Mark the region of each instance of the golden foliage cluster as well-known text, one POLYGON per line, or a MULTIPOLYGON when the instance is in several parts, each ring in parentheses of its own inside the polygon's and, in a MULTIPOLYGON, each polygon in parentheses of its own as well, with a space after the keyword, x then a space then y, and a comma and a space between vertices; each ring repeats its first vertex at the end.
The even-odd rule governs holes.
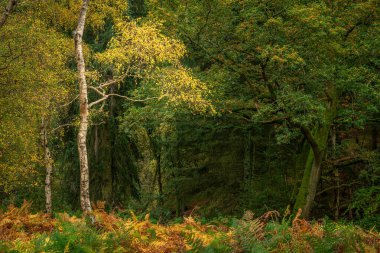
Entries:
POLYGON ((153 93, 160 99, 166 98, 169 105, 175 108, 182 104, 186 105, 192 110, 198 112, 215 112, 211 102, 206 98, 210 95, 210 91, 206 85, 194 76, 190 69, 185 67, 181 62, 186 53, 186 49, 184 44, 175 38, 171 38, 161 33, 159 22, 151 22, 125 21, 121 19, 115 24, 116 36, 112 38, 108 45, 108 49, 103 52, 96 54, 97 61, 106 69, 112 70, 113 74, 119 76, 131 76, 144 81, 144 84, 139 91, 146 90, 150 90, 150 97, 153 93))

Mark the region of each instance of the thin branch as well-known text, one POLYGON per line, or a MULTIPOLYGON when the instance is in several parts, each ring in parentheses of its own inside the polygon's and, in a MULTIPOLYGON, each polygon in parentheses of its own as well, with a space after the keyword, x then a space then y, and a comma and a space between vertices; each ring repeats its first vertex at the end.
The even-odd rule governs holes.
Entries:
POLYGON ((316 196, 318 196, 322 194, 331 190, 332 190, 343 187, 349 187, 356 184, 360 184, 358 183, 360 182, 356 181, 348 184, 342 184, 338 186, 337 185, 335 186, 329 187, 317 193, 316 192, 316 196))
POLYGON ((91 124, 91 126, 98 126, 102 125, 106 123, 105 121, 101 121, 101 122, 95 124, 91 124))
POLYGON ((327 164, 337 167, 341 167, 348 166, 359 163, 364 163, 368 161, 364 158, 360 156, 349 156, 347 157, 343 157, 335 160, 327 161, 327 164))
POLYGON ((103 88, 111 85, 122 81, 128 76, 130 76, 129 71, 128 69, 127 73, 124 74, 120 76, 115 79, 110 80, 103 83, 98 86, 102 88, 103 88))
POLYGON ((63 127, 70 126, 75 126, 75 124, 71 123, 66 123, 68 124, 64 124, 57 127, 51 130, 50 133, 52 133, 59 129, 63 127))
POLYGON ((114 96, 126 99, 126 100, 134 102, 144 102, 155 99, 159 99, 161 97, 152 97, 144 99, 133 99, 126 96, 121 95, 117 94, 108 94, 108 96, 114 96))
POLYGON ((90 108, 95 105, 105 100, 110 96, 106 95, 101 98, 89 104, 88 107, 90 108))
POLYGON ((260 121, 260 123, 265 124, 270 124, 281 123, 286 120, 289 120, 289 117, 288 116, 284 116, 284 117, 273 118, 265 121, 260 121))
POLYGON ((7 62, 5 66, 0 67, 0 70, 4 70, 8 68, 12 62, 16 60, 22 56, 23 55, 23 51, 20 51, 22 52, 18 55, 14 57, 13 57, 7 62))
POLYGON ((320 158, 321 152, 321 151, 318 144, 315 139, 310 129, 301 124, 293 122, 290 123, 297 127, 298 127, 302 133, 305 137, 312 148, 314 155, 315 158, 320 158))
POLYGON ((97 88, 93 86, 88 85, 90 86, 87 87, 93 90, 99 94, 99 95, 104 96, 105 96, 105 93, 101 91, 97 88))
POLYGON ((75 101, 75 100, 79 98, 79 95, 76 96, 76 97, 67 103, 62 105, 58 106, 60 108, 65 107, 69 105, 75 101))
POLYGON ((160 97, 152 97, 144 99, 133 99, 129 97, 117 94, 116 94, 110 93, 112 94, 107 94, 105 95, 101 98, 89 104, 89 106, 90 108, 95 105, 101 102, 106 100, 107 99, 112 96, 117 97, 119 97, 127 100, 133 102, 144 102, 155 99, 160 99, 160 97))

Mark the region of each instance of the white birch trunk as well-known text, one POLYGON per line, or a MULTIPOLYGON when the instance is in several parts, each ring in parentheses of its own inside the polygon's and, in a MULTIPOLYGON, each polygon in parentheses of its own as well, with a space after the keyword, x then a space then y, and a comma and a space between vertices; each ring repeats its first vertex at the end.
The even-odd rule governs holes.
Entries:
POLYGON ((44 165, 46 170, 45 187, 45 203, 46 213, 51 214, 52 212, 52 199, 51 182, 51 178, 53 166, 53 159, 52 161, 50 150, 48 146, 47 122, 42 117, 41 128, 41 138, 42 146, 44 154, 44 165))
POLYGON ((74 34, 76 57, 78 73, 79 85, 80 118, 80 123, 77 140, 79 156, 80 166, 80 199, 81 207, 84 213, 88 214, 92 212, 89 190, 89 173, 88 158, 86 142, 87 137, 88 123, 88 118, 89 112, 88 103, 87 86, 85 74, 85 63, 83 53, 83 48, 82 41, 85 23, 89 0, 83 0, 78 21, 78 24, 74 34))

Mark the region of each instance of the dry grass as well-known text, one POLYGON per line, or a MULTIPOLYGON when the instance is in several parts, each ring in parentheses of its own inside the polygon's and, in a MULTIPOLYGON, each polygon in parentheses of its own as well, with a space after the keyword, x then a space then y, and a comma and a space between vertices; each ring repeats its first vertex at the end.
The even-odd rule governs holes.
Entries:
POLYGON ((38 214, 31 214, 30 209, 31 203, 24 201, 23 205, 19 208, 15 207, 12 205, 8 206, 8 210, 4 213, 0 213, 0 240, 10 241, 15 239, 26 240, 30 240, 36 234, 40 233, 51 232, 56 225, 56 221, 46 214, 36 213, 38 214))

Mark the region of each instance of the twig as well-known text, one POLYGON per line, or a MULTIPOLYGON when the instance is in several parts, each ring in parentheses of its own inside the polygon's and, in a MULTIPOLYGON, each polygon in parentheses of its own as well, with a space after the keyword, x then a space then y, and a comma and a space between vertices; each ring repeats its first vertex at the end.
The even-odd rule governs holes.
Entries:
POLYGON ((145 102, 149 100, 158 99, 161 97, 152 97, 144 99, 133 99, 126 96, 110 93, 112 94, 107 94, 105 95, 101 98, 89 104, 89 106, 90 108, 95 105, 103 101, 104 101, 108 98, 112 96, 119 97, 127 100, 133 102, 145 102))
POLYGON ((69 124, 64 124, 57 127, 51 130, 50 133, 52 133, 57 130, 63 127, 70 126, 75 126, 75 124, 71 123, 67 123, 69 124))
POLYGON ((76 97, 67 103, 62 105, 58 106, 60 108, 65 107, 69 105, 75 101, 77 98, 78 100, 79 95, 76 96, 76 97))

